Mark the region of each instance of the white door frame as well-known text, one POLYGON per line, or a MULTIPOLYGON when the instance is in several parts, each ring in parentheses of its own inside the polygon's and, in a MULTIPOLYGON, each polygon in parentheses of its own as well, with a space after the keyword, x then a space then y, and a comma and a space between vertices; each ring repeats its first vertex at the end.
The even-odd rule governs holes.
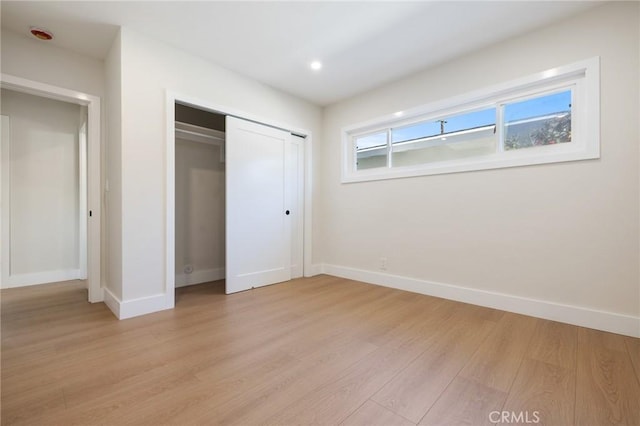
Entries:
MULTIPOLYGON (((100 144, 101 136, 101 106, 99 97, 76 91, 26 79, 6 74, 0 74, 0 87, 20 92, 80 105, 87 106, 87 123, 88 127, 87 138, 87 177, 86 181, 87 189, 87 210, 91 212, 89 217, 85 216, 87 223, 85 241, 87 242, 86 253, 80 253, 80 259, 84 256, 87 260, 87 276, 88 298, 89 302, 100 302, 104 300, 104 296, 101 281, 101 198, 101 161, 100 156, 101 148, 100 144)), ((3 281, 7 272, 3 269, 3 281)), ((6 236, 2 235, 3 241, 7 241, 6 236)))
POLYGON ((304 276, 313 276, 311 260, 312 254, 312 131, 298 127, 276 122, 268 118, 261 117, 241 111, 227 106, 219 105, 191 96, 166 90, 166 147, 165 168, 166 172, 165 197, 166 206, 165 219, 165 241, 166 245, 165 260, 165 290, 167 298, 167 306, 172 309, 175 305, 175 103, 185 104, 199 109, 231 116, 277 128, 305 137, 304 153, 305 157, 304 168, 304 228, 303 232, 304 246, 304 256, 303 272, 304 276))

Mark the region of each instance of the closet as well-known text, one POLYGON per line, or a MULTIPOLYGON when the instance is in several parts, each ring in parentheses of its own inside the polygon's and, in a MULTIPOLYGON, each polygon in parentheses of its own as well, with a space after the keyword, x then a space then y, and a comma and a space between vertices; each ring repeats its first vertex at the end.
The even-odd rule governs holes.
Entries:
POLYGON ((260 124, 175 103, 175 286, 178 287, 226 279, 226 292, 231 293, 303 276, 304 138, 260 124))

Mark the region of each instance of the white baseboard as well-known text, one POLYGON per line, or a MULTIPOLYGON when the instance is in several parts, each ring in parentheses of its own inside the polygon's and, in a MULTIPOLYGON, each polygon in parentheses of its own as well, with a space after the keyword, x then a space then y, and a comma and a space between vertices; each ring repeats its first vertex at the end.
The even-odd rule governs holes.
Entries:
POLYGON ((312 264, 311 267, 311 272, 310 270, 308 274, 306 270, 305 271, 305 275, 306 277, 310 277, 318 275, 324 273, 323 266, 325 265, 321 264, 312 264))
POLYGON ((335 276, 398 289, 487 307, 580 326, 635 337, 640 337, 640 317, 636 317, 575 306, 476 289, 389 274, 334 265, 322 264, 320 272, 335 276))
POLYGON ((140 298, 122 301, 117 297, 106 287, 104 291, 105 298, 104 302, 115 315, 119 319, 125 319, 173 308, 172 298, 168 297, 167 294, 161 294, 140 298))
POLYGON ((49 283, 81 279, 81 273, 80 269, 70 269, 66 270, 58 270, 41 272, 24 274, 11 275, 7 277, 7 283, 2 283, 6 286, 2 288, 10 288, 28 286, 49 283))
POLYGON ((104 298, 104 302, 107 306, 118 319, 120 319, 120 301, 106 286, 103 290, 104 298))
POLYGON ((175 286, 176 288, 208 282, 220 280, 225 278, 225 267, 217 268, 202 270, 195 270, 190 274, 186 274, 182 273, 176 275, 175 280, 175 286))

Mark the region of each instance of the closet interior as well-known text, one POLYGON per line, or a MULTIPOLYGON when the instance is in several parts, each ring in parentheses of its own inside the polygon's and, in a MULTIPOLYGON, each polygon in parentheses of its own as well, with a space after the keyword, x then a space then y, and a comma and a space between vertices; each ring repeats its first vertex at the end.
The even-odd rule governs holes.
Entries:
POLYGON ((225 275, 225 116, 176 103, 175 110, 175 286, 179 287, 224 279, 225 275))

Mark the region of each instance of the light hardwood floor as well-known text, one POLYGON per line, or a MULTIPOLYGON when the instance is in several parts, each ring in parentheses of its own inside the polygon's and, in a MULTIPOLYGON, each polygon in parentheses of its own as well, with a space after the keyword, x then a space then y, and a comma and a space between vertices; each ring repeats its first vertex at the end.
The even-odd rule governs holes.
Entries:
POLYGON ((118 322, 104 304, 89 304, 80 282, 70 282, 2 291, 1 425, 238 424, 415 425, 490 424, 506 411, 508 420, 551 425, 640 425, 640 343, 637 339, 326 276, 318 276, 225 296, 222 281, 178 289, 176 309, 118 322))

